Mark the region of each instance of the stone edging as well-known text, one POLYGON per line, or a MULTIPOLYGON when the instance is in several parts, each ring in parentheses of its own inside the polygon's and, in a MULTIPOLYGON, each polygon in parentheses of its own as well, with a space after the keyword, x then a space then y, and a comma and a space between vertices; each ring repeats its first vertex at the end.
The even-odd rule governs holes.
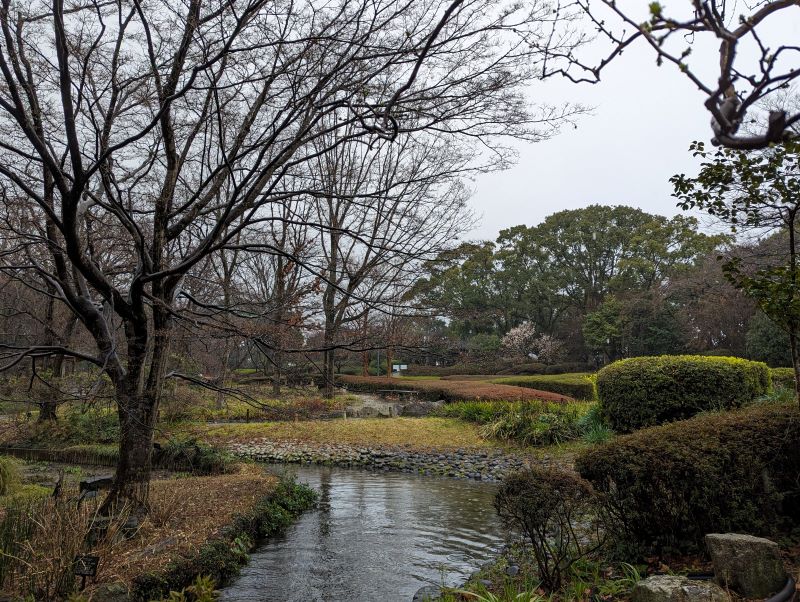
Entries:
POLYGON ((505 473, 523 468, 528 463, 524 458, 497 450, 467 450, 463 449, 445 450, 415 451, 399 448, 353 446, 344 444, 316 444, 294 441, 274 441, 267 439, 259 439, 244 443, 231 443, 226 448, 236 455, 261 462, 282 463, 316 464, 433 475, 488 481, 499 481, 505 473))

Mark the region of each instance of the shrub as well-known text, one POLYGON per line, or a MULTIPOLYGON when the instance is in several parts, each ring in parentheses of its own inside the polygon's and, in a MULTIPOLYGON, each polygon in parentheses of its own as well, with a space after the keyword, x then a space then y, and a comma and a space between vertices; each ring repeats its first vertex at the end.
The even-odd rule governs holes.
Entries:
POLYGON ((491 380, 493 383, 532 388, 556 393, 568 396, 577 400, 592 401, 596 400, 595 385, 591 375, 586 373, 574 373, 570 374, 509 377, 491 380))
POLYGON ((592 486, 586 481, 571 473, 556 469, 536 467, 509 475, 504 480, 496 494, 494 504, 499 516, 507 526, 522 532, 530 542, 543 586, 552 592, 560 588, 575 563, 594 553, 602 546, 603 538, 596 519, 599 506, 592 486))
POLYGON ((771 368, 770 372, 772 379, 774 385, 794 390, 795 386, 795 377, 793 368, 771 368))
POLYGON ((705 534, 712 532, 741 532, 762 535, 773 535, 798 523, 800 508, 800 414, 795 406, 767 404, 730 412, 702 415, 685 421, 648 429, 620 437, 583 453, 575 461, 580 474, 606 495, 607 508, 619 519, 624 540, 645 552, 675 551, 688 552, 698 549, 705 534))
POLYGON ((770 391, 771 385, 769 370, 766 364, 735 358, 689 356, 632 357, 613 363, 600 371, 597 376, 597 392, 605 420, 615 431, 628 432, 636 429, 688 418, 702 411, 724 409, 739 407, 770 391))
POLYGON ((98 409, 70 408, 66 413, 66 426, 68 430, 66 437, 68 441, 76 443, 115 443, 119 440, 120 432, 118 417, 116 411, 98 409))
POLYGON ((188 472, 205 475, 222 474, 229 471, 235 463, 235 458, 229 453, 225 451, 200 442, 193 438, 171 438, 154 455, 154 465, 172 470, 188 472))

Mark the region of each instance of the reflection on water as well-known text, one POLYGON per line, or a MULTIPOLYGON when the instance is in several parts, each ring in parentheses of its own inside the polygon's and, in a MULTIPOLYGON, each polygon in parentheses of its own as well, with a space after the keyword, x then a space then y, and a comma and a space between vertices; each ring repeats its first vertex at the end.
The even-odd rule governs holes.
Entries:
POLYGON ((337 602, 409 601, 417 589, 426 584, 458 585, 504 543, 502 533, 492 505, 494 488, 491 484, 391 473, 380 473, 324 467, 297 468, 298 479, 317 489, 320 494, 319 508, 302 516, 282 538, 274 538, 252 555, 240 578, 224 591, 220 599, 227 602, 262 601, 314 601, 337 602))

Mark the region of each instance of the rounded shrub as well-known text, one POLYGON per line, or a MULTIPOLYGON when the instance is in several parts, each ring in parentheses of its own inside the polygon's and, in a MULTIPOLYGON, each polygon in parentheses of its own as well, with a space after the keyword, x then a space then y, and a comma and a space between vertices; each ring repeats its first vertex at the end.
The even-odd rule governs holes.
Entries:
POLYGON ((702 411, 726 409, 739 407, 771 391, 770 369, 764 363, 729 357, 679 356, 660 356, 656 357, 638 357, 618 361, 602 369, 597 375, 596 385, 603 416, 611 428, 619 432, 629 432, 637 429, 689 418, 702 411))
POLYGON ((609 442, 586 450, 576 458, 576 470, 604 496, 608 513, 619 521, 624 541, 636 547, 640 553, 690 552, 701 548, 703 535, 714 532, 737 532, 768 536, 788 532, 800 524, 800 419, 800 412, 795 405, 759 404, 735 411, 701 415, 694 418, 617 437, 609 442))

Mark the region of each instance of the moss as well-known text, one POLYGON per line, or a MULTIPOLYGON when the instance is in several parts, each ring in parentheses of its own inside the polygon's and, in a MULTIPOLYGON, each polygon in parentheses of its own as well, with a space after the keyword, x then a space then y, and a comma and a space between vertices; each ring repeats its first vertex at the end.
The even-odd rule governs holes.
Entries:
POLYGON ((295 517, 313 505, 316 500, 316 493, 306 486, 285 480, 268 496, 259 502, 248 512, 237 516, 229 526, 222 530, 220 536, 204 544, 193 556, 172 562, 161 571, 146 573, 134 579, 131 591, 131 599, 138 601, 146 601, 163 598, 171 591, 179 591, 188 586, 200 576, 210 577, 219 586, 227 583, 238 574, 240 567, 246 562, 249 549, 260 540, 284 532, 295 517))

